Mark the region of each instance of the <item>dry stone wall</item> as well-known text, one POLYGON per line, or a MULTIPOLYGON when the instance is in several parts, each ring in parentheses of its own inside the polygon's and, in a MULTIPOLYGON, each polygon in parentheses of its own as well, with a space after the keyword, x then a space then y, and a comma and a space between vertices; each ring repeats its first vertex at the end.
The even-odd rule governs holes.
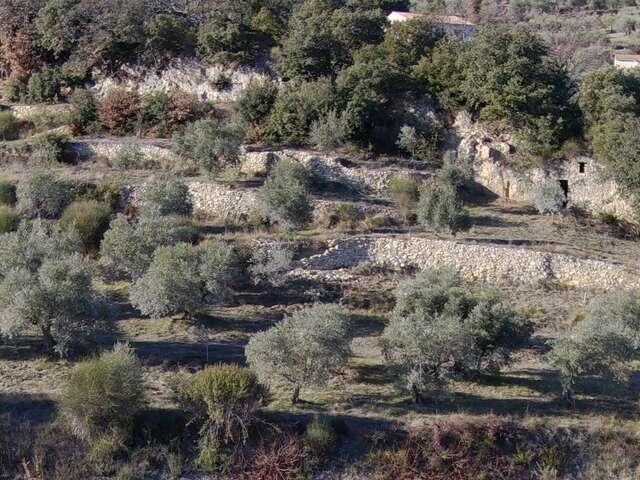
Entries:
POLYGON ((595 260, 581 259, 565 255, 512 247, 465 244, 452 241, 430 239, 421 237, 385 237, 364 237, 333 241, 326 252, 302 260, 300 266, 304 270, 338 271, 342 269, 350 269, 363 264, 373 264, 398 269, 415 266, 420 269, 453 268, 469 279, 490 283, 536 284, 550 281, 574 287, 599 289, 640 288, 640 273, 629 270, 620 265, 595 260))
POLYGON ((378 194, 385 193, 389 180, 396 176, 409 176, 419 181, 423 180, 427 175, 419 171, 398 167, 370 167, 354 165, 347 159, 338 155, 321 153, 308 150, 287 149, 271 150, 261 150, 245 149, 241 157, 241 171, 247 175, 265 174, 271 165, 280 159, 285 159, 297 162, 307 167, 320 178, 327 181, 343 184, 357 191, 378 194))
POLYGON ((29 120, 38 115, 57 116, 64 115, 70 112, 71 108, 70 104, 43 104, 39 105, 12 105, 7 109, 14 114, 14 116, 20 120, 25 121, 29 120))
POLYGON ((163 167, 168 167, 175 164, 177 158, 170 149, 170 141, 166 140, 145 140, 120 138, 109 138, 107 139, 85 139, 73 142, 69 144, 69 148, 76 156, 78 160, 84 160, 89 158, 98 157, 103 158, 110 162, 113 160, 126 149, 133 149, 146 162, 163 167))
POLYGON ((99 73, 94 74, 94 78, 98 78, 93 88, 96 93, 101 96, 114 87, 122 87, 137 91, 141 94, 147 94, 156 91, 165 91, 180 90, 197 96, 203 101, 231 102, 236 100, 247 86, 252 78, 266 78, 266 74, 249 68, 226 68, 220 65, 206 65, 193 60, 176 59, 166 68, 159 71, 126 65, 122 67, 116 76, 106 76, 101 78, 99 73), (214 84, 215 80, 222 74, 230 80, 230 87, 220 90, 214 84))

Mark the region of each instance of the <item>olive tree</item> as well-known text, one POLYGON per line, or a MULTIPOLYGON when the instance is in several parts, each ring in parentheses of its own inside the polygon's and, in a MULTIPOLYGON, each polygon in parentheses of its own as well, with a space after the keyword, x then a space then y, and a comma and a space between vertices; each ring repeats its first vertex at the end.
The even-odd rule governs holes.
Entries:
POLYGON ((98 325, 98 321, 108 316, 105 304, 93 288, 89 266, 78 254, 65 257, 44 259, 40 267, 34 273, 27 268, 13 269, 6 274, 0 284, 0 296, 2 303, 0 310, 0 330, 4 336, 13 337, 26 333, 31 328, 37 329, 43 340, 44 346, 49 353, 56 353, 61 356, 66 355, 71 345, 91 333, 98 325))
POLYGON ((118 215, 111 223, 101 244, 101 262, 112 275, 128 277, 135 279, 141 276, 151 263, 154 251, 159 247, 192 240, 196 234, 190 224, 182 219, 169 216, 147 215, 135 220, 129 219, 123 215, 118 215))
POLYGON ((556 342, 550 355, 552 363, 559 368, 564 398, 572 400, 575 384, 581 376, 592 375, 608 376, 620 380, 627 379, 630 371, 630 362, 640 356, 640 292, 636 291, 611 293, 594 299, 588 307, 584 319, 575 325, 568 335, 556 342))
POLYGON ((540 214, 555 214, 561 212, 567 200, 566 196, 558 181, 551 180, 547 180, 536 187, 534 195, 534 201, 536 208, 540 214))
POLYGON ((63 211, 65 207, 73 201, 73 189, 69 183, 59 178, 51 172, 37 170, 19 183, 16 190, 17 202, 17 209, 23 214, 30 217, 55 218, 59 216, 63 211))
POLYGON ((251 258, 250 263, 249 270, 254 284, 261 285, 281 286, 285 284, 286 280, 285 274, 292 268, 293 258, 293 252, 285 247, 279 245, 275 246, 270 246, 257 249, 251 258))
POLYGON ((237 123, 223 123, 213 119, 203 119, 188 125, 183 131, 173 136, 173 149, 188 165, 193 165, 206 173, 215 174, 227 165, 236 163, 241 144, 246 134, 244 127, 237 123))
POLYGON ((190 191, 186 183, 181 179, 175 177, 163 176, 157 176, 148 181, 144 187, 141 197, 141 212, 145 215, 179 215, 190 216, 193 209, 193 203, 190 191))
POLYGON ((218 303, 227 298, 229 292, 228 285, 234 276, 235 258, 230 247, 219 241, 210 241, 199 246, 182 243, 172 246, 161 247, 156 250, 148 270, 131 286, 130 297, 132 304, 144 314, 156 318, 179 313, 184 313, 189 317, 206 306, 218 303))
POLYGON ((286 160, 280 160, 273 168, 264 184, 258 191, 258 200, 260 212, 272 223, 276 223, 287 229, 300 228, 306 226, 311 220, 313 207, 309 190, 310 182, 309 172, 300 164, 286 160))
POLYGON ((342 370, 350 356, 350 339, 346 312, 340 306, 327 304, 317 304, 295 312, 268 330, 259 333, 252 337, 245 349, 247 360, 262 382, 269 385, 285 384, 293 389, 291 400, 294 405, 299 402, 301 387, 325 386, 330 379, 342 370))
POLYGON ((422 225, 430 229, 437 231, 447 230, 453 235, 462 230, 467 230, 470 225, 470 218, 467 210, 460 199, 456 189, 453 185, 437 179, 432 185, 421 190, 416 210, 418 222, 422 225))
POLYGON ((399 371, 415 402, 421 402, 423 391, 428 388, 442 389, 453 374, 487 371, 495 372, 510 362, 511 354, 527 342, 532 332, 531 322, 514 310, 507 298, 493 290, 470 291, 464 287, 458 275, 451 269, 420 273, 415 277, 401 282, 395 291, 396 303, 390 322, 384 331, 381 339, 384 355, 393 367, 399 371))

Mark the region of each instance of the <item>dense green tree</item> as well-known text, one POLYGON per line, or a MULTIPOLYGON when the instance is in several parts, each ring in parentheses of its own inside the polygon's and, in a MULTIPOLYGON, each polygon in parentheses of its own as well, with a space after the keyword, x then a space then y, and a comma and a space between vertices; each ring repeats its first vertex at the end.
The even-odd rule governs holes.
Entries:
POLYGON ((72 202, 74 198, 74 191, 70 183, 61 179, 54 174, 50 172, 38 170, 33 172, 28 176, 18 183, 16 192, 17 196, 17 209, 25 215, 32 217, 53 218, 57 217, 63 212, 64 208, 72 202))
POLYGON ((236 109, 241 116, 255 131, 264 124, 271 111, 278 96, 278 85, 274 82, 270 80, 258 80, 252 79, 236 103, 236 109))
POLYGON ((288 35, 283 39, 282 54, 278 66, 279 71, 283 77, 295 79, 312 80, 325 76, 329 78, 348 63, 348 53, 335 34, 333 27, 333 12, 337 2, 333 0, 306 0, 302 5, 297 6, 289 22, 288 35))
POLYGON ((388 27, 385 33, 384 40, 380 47, 388 60, 396 65, 400 68, 408 68, 418 63, 421 59, 429 54, 436 44, 445 34, 427 18, 417 18, 404 22, 395 22, 388 27))
POLYGON ((281 91, 275 102, 267 123, 266 132, 268 137, 274 142, 281 142, 296 145, 303 145, 307 142, 309 133, 313 122, 318 120, 322 115, 334 107, 335 97, 331 83, 326 79, 321 79, 313 82, 305 82, 291 86, 281 91))

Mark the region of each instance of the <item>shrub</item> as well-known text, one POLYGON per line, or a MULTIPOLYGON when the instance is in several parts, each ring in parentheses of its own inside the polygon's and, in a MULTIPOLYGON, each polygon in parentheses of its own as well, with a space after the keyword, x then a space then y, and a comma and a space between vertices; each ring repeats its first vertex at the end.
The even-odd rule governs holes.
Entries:
POLYGON ((385 357, 400 373, 415 402, 422 402, 425 389, 438 390, 446 385, 449 376, 463 371, 496 371, 510 361, 511 354, 527 342, 532 332, 531 322, 513 310, 508 300, 493 290, 470 292, 463 286, 456 272, 445 271, 424 272, 411 279, 401 282, 395 291, 396 303, 390 323, 384 330, 381 341, 385 357))
POLYGON ((98 114, 100 121, 105 128, 118 135, 126 135, 132 133, 138 124, 141 107, 141 101, 138 94, 121 88, 116 88, 108 91, 98 104, 98 114))
POLYGON ((212 469, 216 462, 207 461, 205 457, 214 452, 215 457, 223 447, 230 445, 243 445, 248 438, 249 430, 256 419, 256 412, 266 401, 269 392, 259 383, 255 374, 246 368, 235 365, 219 364, 205 369, 178 384, 176 391, 179 403, 192 419, 200 425, 200 453, 201 457, 197 463, 206 464, 212 469))
POLYGON ((459 197, 455 187, 443 181, 436 180, 432 185, 421 190, 419 200, 416 208, 417 218, 420 224, 436 231, 447 230, 454 235, 459 231, 468 229, 470 226, 470 220, 468 212, 464 207, 462 202, 459 197))
POLYGON ((294 253, 292 251, 283 246, 272 246, 265 248, 258 248, 252 256, 250 263, 249 270, 254 284, 271 285, 277 287, 286 284, 286 274, 292 267, 294 253))
POLYGON ((35 171, 19 183, 16 190, 17 202, 17 208, 19 212, 30 217, 55 218, 59 216, 67 205, 72 201, 74 196, 72 187, 69 183, 62 180, 51 173, 43 171, 35 171))
POLYGON ((17 200, 16 195, 16 188, 14 184, 8 181, 0 180, 0 205, 14 206, 17 200))
POLYGON ((17 119, 13 113, 8 111, 0 111, 0 140, 4 141, 17 139, 19 135, 19 131, 21 122, 17 119))
POLYGON ((60 224, 63 229, 73 228, 78 233, 84 252, 94 252, 98 251, 102 239, 109 226, 111 214, 111 210, 109 206, 94 200, 80 200, 69 205, 65 210, 60 220, 60 224))
POLYGON ((140 147, 134 144, 129 145, 124 145, 119 148, 114 156, 110 161, 111 167, 117 170, 129 170, 142 169, 147 166, 145 156, 140 147))
POLYGON ((212 119, 197 121, 187 126, 184 131, 173 136, 173 147, 177 155, 190 164, 207 173, 216 174, 226 166, 236 163, 241 143, 246 133, 240 124, 224 124, 212 119))
POLYGON ((13 208, 6 206, 0 205, 0 234, 11 232, 16 230, 20 222, 20 218, 17 212, 13 208))
POLYGON ((415 208, 419 198, 419 193, 418 184, 414 179, 407 176, 395 176, 389 180, 387 187, 387 192, 399 210, 405 222, 406 222, 410 214, 415 208))
POLYGON ((332 150, 344 146, 346 135, 346 125, 343 118, 334 110, 330 110, 318 119, 312 122, 309 135, 309 140, 314 147, 320 150, 332 150))
POLYGON ((534 201, 536 208, 540 214, 553 214, 561 212, 567 200, 566 196, 558 181, 548 180, 536 186, 534 197, 534 201))
POLYGON ((317 417, 315 417, 307 426, 304 439, 306 446, 317 460, 322 463, 335 447, 336 440, 336 435, 332 426, 325 421, 317 417))
POLYGON ((69 102, 71 106, 70 123, 75 131, 81 133, 88 133, 97 129, 97 103, 94 95, 90 90, 84 89, 75 89, 69 97, 69 102))
POLYGON ((105 352, 99 357, 79 364, 71 372, 62 398, 62 409, 75 432, 82 437, 94 437, 113 432, 130 433, 133 425, 133 419, 142 406, 144 397, 144 389, 141 365, 132 348, 125 344, 116 344, 112 351, 105 352))
POLYGON ((334 227, 340 230, 353 230, 357 225, 362 216, 360 211, 354 204, 343 202, 336 205, 330 215, 329 220, 329 226, 334 227))
POLYGON ((221 91, 227 90, 231 88, 233 84, 232 79, 224 73, 219 73, 211 82, 212 85, 216 90, 221 91))
POLYGON ((556 342, 550 355, 552 362, 559 368, 564 396, 571 401, 575 383, 583 375, 604 375, 620 380, 628 378, 630 362, 638 357, 640 353, 640 296, 637 291, 613 292, 595 299, 589 305, 584 319, 574 326, 568 336, 556 342))
POLYGON ((300 388, 310 386, 325 386, 330 378, 339 372, 345 365, 350 355, 350 341, 348 333, 347 317, 344 311, 336 305, 318 304, 295 312, 267 331, 261 332, 252 337, 245 350, 247 360, 262 382, 269 385, 283 383, 292 387, 293 391, 291 399, 294 404, 299 402, 300 388))
POLYGON ((187 185, 183 180, 175 177, 163 176, 156 176, 146 183, 141 196, 142 213, 146 215, 179 215, 190 216, 192 212, 193 206, 191 194, 187 185))
POLYGON ((228 284, 234 273, 235 258, 230 248, 223 243, 210 241, 197 247, 184 243, 173 246, 160 247, 154 252, 152 261, 147 271, 131 286, 130 297, 132 304, 144 314, 157 318, 182 312, 189 317, 205 306, 218 303, 226 299, 229 291, 228 284))
POLYGON ((60 85, 60 73, 53 69, 46 67, 42 69, 42 70, 31 75, 27 84, 26 93, 25 98, 27 102, 34 103, 53 103, 58 101, 60 85))
POLYGON ((122 276, 137 279, 145 272, 151 263, 154 251, 161 246, 173 245, 179 242, 190 242, 197 238, 197 233, 190 222, 173 217, 146 216, 137 220, 129 220, 123 215, 118 215, 111 223, 101 244, 101 261, 109 273, 116 276, 122 276))
POLYGON ((154 136, 165 137, 181 125, 194 120, 200 115, 201 111, 200 105, 196 96, 185 92, 178 91, 174 91, 167 93, 163 91, 158 91, 144 97, 141 114, 141 122, 143 130, 148 134, 154 136))
POLYGON ((278 478, 304 478, 305 467, 308 463, 307 455, 299 438, 295 436, 281 436, 273 442, 269 444, 263 443, 257 450, 252 459, 248 474, 249 478, 256 480, 270 480, 278 478))
POLYGON ((40 166, 49 166, 63 161, 64 148, 67 140, 66 137, 58 134, 44 133, 33 138, 31 142, 31 155, 30 159, 33 164, 40 166))
POLYGON ((309 192, 310 177, 308 171, 300 164, 286 160, 281 160, 273 168, 264 184, 260 189, 258 193, 259 210, 271 223, 275 223, 287 229, 291 229, 295 227, 304 227, 310 222, 313 209, 309 192))

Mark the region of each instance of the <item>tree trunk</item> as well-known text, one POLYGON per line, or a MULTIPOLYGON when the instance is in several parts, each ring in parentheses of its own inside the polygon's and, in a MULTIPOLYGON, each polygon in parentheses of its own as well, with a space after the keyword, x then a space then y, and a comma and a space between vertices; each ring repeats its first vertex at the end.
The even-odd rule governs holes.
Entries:
POLYGON ((43 344, 48 354, 52 355, 54 353, 55 341, 51 333, 51 325, 47 324, 41 326, 41 330, 43 338, 43 344))
POLYGON ((298 403, 299 403, 300 398, 300 386, 295 384, 291 400, 292 404, 294 405, 298 403))
POLYGON ((422 402, 422 397, 418 388, 414 383, 411 387, 411 394, 413 403, 417 404, 421 404, 422 402))

